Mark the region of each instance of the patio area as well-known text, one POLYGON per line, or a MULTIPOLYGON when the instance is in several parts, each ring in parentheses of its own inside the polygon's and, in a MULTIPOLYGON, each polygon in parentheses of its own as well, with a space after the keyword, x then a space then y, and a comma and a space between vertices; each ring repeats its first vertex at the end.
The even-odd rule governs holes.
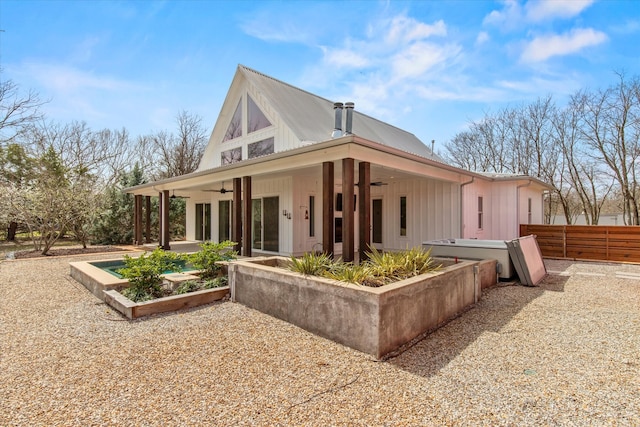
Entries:
POLYGON ((631 265, 546 261, 551 274, 539 288, 505 285, 487 290, 477 306, 421 341, 400 356, 384 362, 309 333, 287 323, 231 302, 219 302, 194 309, 129 322, 96 298, 69 276, 69 261, 107 259, 109 255, 0 261, 0 425, 396 425, 640 425, 640 265, 631 265))

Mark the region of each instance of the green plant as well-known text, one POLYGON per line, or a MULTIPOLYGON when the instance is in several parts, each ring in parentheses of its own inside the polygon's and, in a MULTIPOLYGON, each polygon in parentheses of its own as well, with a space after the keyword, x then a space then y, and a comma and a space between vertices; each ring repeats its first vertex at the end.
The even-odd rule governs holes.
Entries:
POLYGON ((431 250, 426 250, 420 247, 415 247, 411 249, 397 252, 381 252, 373 248, 367 254, 369 260, 365 262, 370 265, 373 271, 374 276, 386 283, 401 280, 434 271, 440 268, 440 265, 435 265, 431 254, 431 250))
POLYGON ((220 276, 213 279, 207 280, 205 280, 202 284, 202 289, 210 289, 219 287, 223 287, 228 285, 228 277, 226 276, 220 276))
POLYGON ((404 251, 394 252, 381 252, 372 247, 367 253, 368 260, 358 265, 343 262, 339 260, 333 260, 326 254, 305 253, 301 258, 292 257, 289 269, 293 271, 308 275, 320 276, 340 281, 372 287, 378 287, 393 282, 437 270, 441 265, 434 265, 430 252, 419 247, 404 251))
POLYGON ((322 276, 328 278, 349 283, 361 285, 371 283, 374 281, 373 271, 370 265, 364 263, 359 265, 338 261, 329 269, 323 272, 322 276))
POLYGON ((130 286, 121 292, 123 295, 135 302, 145 301, 163 296, 163 290, 161 286, 162 280, 161 275, 166 271, 181 271, 181 264, 184 260, 180 255, 172 252, 167 252, 160 249, 156 249, 147 256, 143 254, 139 257, 135 258, 124 255, 124 262, 126 267, 117 271, 124 277, 129 280, 130 286))
POLYGON ((220 276, 213 279, 201 280, 188 280, 182 283, 174 290, 173 294, 177 295, 207 289, 211 289, 220 287, 227 286, 228 282, 227 276, 220 276))
POLYGON ((320 276, 326 271, 332 268, 335 263, 327 254, 321 253, 318 254, 309 252, 298 258, 291 256, 291 263, 289 267, 290 270, 296 272, 306 275, 313 275, 320 276))
POLYGON ((201 277, 204 279, 212 279, 218 276, 221 266, 218 262, 225 261, 229 261, 237 258, 237 252, 230 250, 236 243, 227 240, 219 243, 213 242, 205 242, 200 244, 201 250, 188 256, 188 262, 196 268, 201 270, 201 277))
POLYGON ((183 294, 196 291, 201 289, 201 283, 195 280, 188 280, 181 283, 180 284, 172 293, 176 295, 183 294))

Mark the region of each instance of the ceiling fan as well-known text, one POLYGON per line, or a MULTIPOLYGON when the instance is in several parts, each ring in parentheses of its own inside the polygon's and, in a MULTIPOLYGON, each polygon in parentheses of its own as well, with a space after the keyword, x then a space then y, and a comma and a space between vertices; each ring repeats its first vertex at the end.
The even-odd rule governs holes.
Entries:
MULTIPOLYGON (((380 181, 376 181, 374 182, 370 182, 369 186, 370 185, 371 186, 380 187, 378 186, 388 185, 388 183, 380 181)), ((353 184, 356 186, 357 186, 360 184, 358 183, 353 184)))
POLYGON ((170 195, 170 199, 174 199, 179 198, 183 199, 190 198, 189 196, 176 196, 175 194, 175 190, 173 190, 173 192, 171 196, 170 195))
POLYGON ((234 191, 231 189, 225 189, 224 187, 224 183, 223 181, 222 186, 220 189, 203 190, 205 191, 214 192, 219 192, 220 194, 231 193, 234 191))

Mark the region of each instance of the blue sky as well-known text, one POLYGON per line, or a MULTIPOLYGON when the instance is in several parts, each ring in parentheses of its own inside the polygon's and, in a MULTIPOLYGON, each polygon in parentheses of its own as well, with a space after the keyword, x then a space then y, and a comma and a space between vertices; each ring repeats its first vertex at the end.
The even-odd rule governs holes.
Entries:
MULTIPOLYGON (((33 89, 49 101, 43 109, 49 119, 62 122, 84 120, 94 129, 126 127, 134 137, 160 130, 175 130, 175 117, 182 109, 201 116, 207 129, 212 130, 238 63, 334 101, 354 101, 358 110, 414 133, 427 145, 435 138, 437 150, 471 121, 506 106, 516 106, 552 94, 561 106, 568 96, 581 88, 598 89, 616 83, 616 70, 631 76, 640 75, 640 3, 632 0, 570 1, 242 1, 68 1, 0 0, 0 57, 3 79, 11 79, 24 90, 33 89)), ((328 136, 333 123, 327 123, 328 136)))

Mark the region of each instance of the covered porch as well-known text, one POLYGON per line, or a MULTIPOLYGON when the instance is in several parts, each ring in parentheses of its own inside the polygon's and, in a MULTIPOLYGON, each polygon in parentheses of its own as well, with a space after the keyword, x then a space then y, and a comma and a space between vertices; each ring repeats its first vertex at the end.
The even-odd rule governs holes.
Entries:
POLYGON ((148 215, 149 198, 156 195, 160 201, 160 247, 170 250, 168 213, 172 197, 187 197, 187 241, 230 239, 237 243, 236 249, 243 257, 266 253, 286 255, 299 254, 313 250, 340 256, 347 261, 362 258, 371 245, 386 248, 413 246, 428 238, 458 237, 460 230, 461 185, 473 175, 430 159, 408 153, 355 136, 350 135, 304 147, 130 188, 125 191, 135 195, 134 241, 142 244, 143 227, 149 228, 148 215), (147 207, 145 220, 143 205, 147 207))

